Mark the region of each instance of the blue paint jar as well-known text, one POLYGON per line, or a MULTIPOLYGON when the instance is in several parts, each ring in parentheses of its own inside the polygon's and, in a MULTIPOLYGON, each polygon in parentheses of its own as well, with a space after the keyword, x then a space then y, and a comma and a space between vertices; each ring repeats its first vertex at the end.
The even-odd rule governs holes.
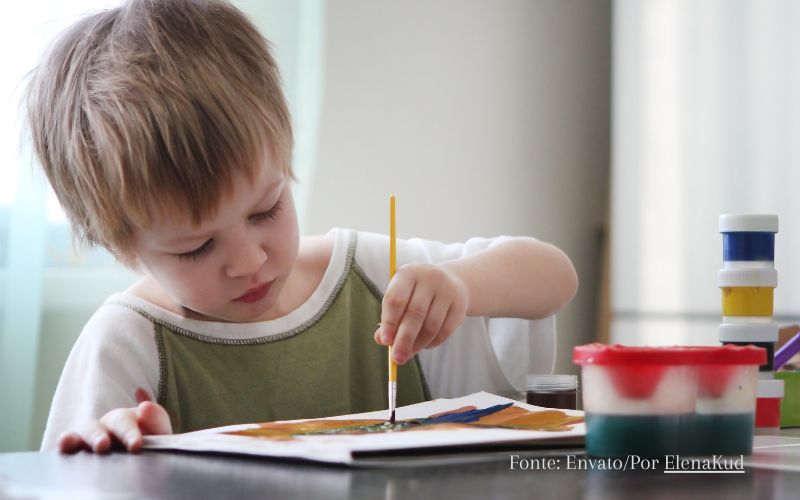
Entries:
POLYGON ((774 255, 775 233, 759 232, 732 232, 728 233, 723 233, 723 261, 774 261, 774 255))
POLYGON ((778 216, 765 214, 729 214, 719 216, 719 230, 723 235, 723 254, 724 268, 729 269, 762 268, 774 268, 775 235, 778 231, 778 216))

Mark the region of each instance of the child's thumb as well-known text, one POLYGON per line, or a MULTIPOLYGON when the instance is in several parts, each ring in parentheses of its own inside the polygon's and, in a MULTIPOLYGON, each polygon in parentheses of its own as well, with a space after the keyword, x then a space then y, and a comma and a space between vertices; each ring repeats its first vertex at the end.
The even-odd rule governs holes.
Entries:
POLYGON ((169 415, 163 407, 153 402, 146 401, 139 404, 136 410, 137 422, 140 429, 143 435, 153 435, 172 434, 172 429, 169 415))

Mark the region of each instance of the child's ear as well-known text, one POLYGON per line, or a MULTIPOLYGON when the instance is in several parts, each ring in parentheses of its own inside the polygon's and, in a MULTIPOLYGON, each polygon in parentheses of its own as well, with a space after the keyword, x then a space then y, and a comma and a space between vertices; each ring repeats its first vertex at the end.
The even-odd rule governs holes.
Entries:
POLYGON ((141 261, 138 255, 134 255, 131 261, 131 265, 127 266, 130 269, 136 273, 142 275, 146 275, 146 269, 144 265, 141 261))
POLYGON ((132 250, 129 252, 112 252, 116 260, 125 267, 138 274, 145 274, 144 267, 138 255, 132 250))

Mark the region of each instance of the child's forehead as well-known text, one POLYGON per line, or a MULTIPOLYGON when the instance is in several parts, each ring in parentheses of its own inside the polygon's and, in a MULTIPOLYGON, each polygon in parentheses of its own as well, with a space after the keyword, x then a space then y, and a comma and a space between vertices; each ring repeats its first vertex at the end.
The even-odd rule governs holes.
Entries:
POLYGON ((200 234, 223 229, 243 216, 247 216, 255 210, 263 209, 262 205, 275 203, 288 184, 284 174, 278 169, 263 169, 261 173, 251 181, 244 173, 235 175, 228 189, 220 191, 214 210, 208 211, 209 215, 198 223, 192 220, 191 211, 178 208, 171 204, 155 210, 150 217, 150 224, 146 227, 138 227, 137 232, 143 232, 160 239, 174 241, 196 238, 200 234))

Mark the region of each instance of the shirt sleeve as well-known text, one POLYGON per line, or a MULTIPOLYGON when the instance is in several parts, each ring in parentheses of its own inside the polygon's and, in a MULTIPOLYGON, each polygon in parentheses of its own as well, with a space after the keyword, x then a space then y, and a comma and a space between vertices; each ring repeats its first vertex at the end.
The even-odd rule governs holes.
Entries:
POLYGON ((159 378, 159 360, 152 322, 124 306, 107 304, 101 307, 87 323, 68 357, 54 396, 41 447, 42 451, 57 449, 57 438, 63 431, 80 431, 89 420, 97 420, 112 409, 134 407, 138 405, 136 394, 141 388, 152 401, 157 401, 159 378))
MULTIPOLYGON (((525 389, 525 376, 530 373, 553 373, 556 343, 555 316, 538 320, 509 318, 468 317, 446 342, 436 348, 422 351, 419 357, 426 380, 434 398, 454 398, 481 391, 502 395, 511 396, 525 389)), ((490 239, 474 237, 463 243, 447 244, 414 238, 397 241, 397 267, 410 263, 426 263, 435 264, 471 255, 514 238, 504 236, 490 239)), ((389 236, 359 232, 355 257, 356 263, 384 294, 388 286, 389 236)))

